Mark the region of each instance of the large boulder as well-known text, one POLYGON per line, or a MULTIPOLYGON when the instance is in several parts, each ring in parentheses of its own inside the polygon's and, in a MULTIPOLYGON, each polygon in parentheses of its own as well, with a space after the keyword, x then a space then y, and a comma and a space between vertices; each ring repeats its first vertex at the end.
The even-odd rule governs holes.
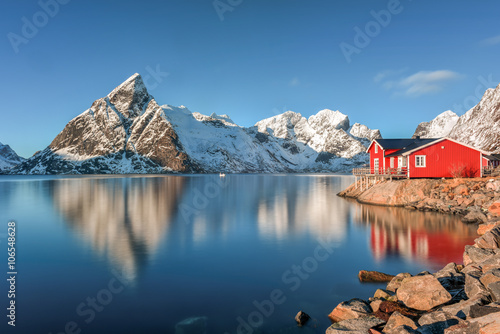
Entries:
POLYGON ((420 324, 419 333, 428 334, 443 333, 445 329, 458 324, 463 323, 463 320, 446 312, 442 311, 436 311, 423 315, 418 321, 419 326, 420 324))
POLYGON ((483 213, 478 209, 473 209, 466 215, 462 218, 462 221, 465 223, 473 224, 478 223, 483 223, 487 222, 487 218, 485 214, 483 213))
POLYGON ((469 266, 471 264, 477 264, 482 262, 495 255, 500 254, 500 250, 490 249, 484 249, 469 245, 466 245, 463 257, 463 261, 465 266, 469 266))
POLYGON ((459 301, 461 302, 451 304, 443 307, 439 309, 439 310, 460 318, 465 319, 469 317, 471 313, 471 311, 474 307, 482 305, 485 301, 481 298, 473 298, 475 299, 470 299, 459 301))
POLYGON ((480 334, 500 334, 500 316, 496 313, 492 313, 487 315, 480 317, 468 320, 471 326, 476 326, 480 328, 479 331, 480 334))
POLYGON ((417 329, 418 326, 417 323, 408 317, 405 316, 398 312, 394 312, 390 317, 387 323, 384 328, 383 332, 385 333, 393 331, 398 327, 403 326, 407 326, 412 328, 413 329, 417 329))
POLYGON ((483 235, 475 240, 475 245, 480 248, 485 249, 496 249, 500 248, 500 226, 499 226, 487 232, 483 235))
POLYGON ((354 319, 368 316, 372 311, 370 305, 364 301, 360 299, 355 298, 345 302, 338 304, 336 308, 329 314, 329 318, 334 322, 339 322, 345 320, 354 319))
POLYGON ((359 318, 346 320, 336 323, 332 325, 326 330, 326 334, 343 334, 350 333, 354 334, 367 333, 370 328, 378 326, 384 323, 384 321, 378 318, 371 316, 367 316, 359 318))
POLYGON ((500 302, 500 281, 496 281, 498 282, 489 283, 487 287, 487 291, 488 290, 493 301, 498 302, 500 302))
POLYGON ((404 279, 400 287, 397 291, 397 298, 404 303, 407 307, 419 310, 426 311, 450 301, 452 297, 449 292, 445 289, 435 277, 431 275, 424 275, 420 276, 417 276, 404 279))
POLYGON ((471 307, 470 311, 469 318, 475 318, 482 317, 489 314, 493 313, 497 313, 500 312, 500 306, 495 304, 490 304, 488 305, 475 305, 471 307))
POLYGON ((477 264, 482 268, 483 274, 492 270, 500 268, 500 252, 498 252, 498 253, 485 259, 485 260, 477 264))
POLYGON ((465 275, 465 293, 469 299, 475 299, 479 298, 485 300, 485 301, 489 299, 489 293, 485 286, 481 283, 480 279, 483 272, 477 271, 475 272, 470 272, 465 275))
POLYGON ((486 287, 491 283, 497 282, 500 281, 500 269, 495 268, 483 274, 480 278, 481 283, 486 287))

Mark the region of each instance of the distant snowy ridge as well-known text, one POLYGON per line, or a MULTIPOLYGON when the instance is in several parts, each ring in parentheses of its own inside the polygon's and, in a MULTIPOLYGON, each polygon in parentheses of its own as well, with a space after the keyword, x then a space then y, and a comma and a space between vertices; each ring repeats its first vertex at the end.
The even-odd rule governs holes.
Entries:
POLYGON ((500 153, 500 84, 495 89, 491 88, 487 90, 478 104, 461 116, 449 135, 451 138, 456 139, 464 143, 492 153, 500 153))
POLYGON ((326 109, 306 119, 299 114, 291 111, 260 121, 253 127, 247 128, 238 126, 226 115, 192 113, 186 107, 160 106, 148 92, 139 74, 135 74, 106 96, 93 102, 90 108, 69 122, 47 148, 13 169, 11 173, 26 174, 161 173, 168 172, 197 173, 298 172, 349 172, 352 168, 368 162, 366 147, 373 138, 380 138, 380 133, 356 122, 351 128, 349 118, 340 112, 326 109))
POLYGON ((9 145, 5 145, 1 143, 0 144, 0 172, 4 172, 25 161, 26 159, 23 158, 18 155, 17 154, 9 145))
POLYGON ((424 122, 419 124, 413 136, 414 137, 419 136, 423 138, 428 138, 449 137, 457 140, 463 143, 477 148, 490 153, 500 153, 500 84, 495 88, 491 88, 486 91, 479 103, 460 117, 451 111, 445 111, 430 122, 424 122))
POLYGON ((440 114, 435 118, 428 122, 423 122, 418 125, 412 137, 412 138, 416 138, 418 136, 422 138, 436 138, 445 137, 449 135, 453 128, 459 120, 459 116, 455 113, 449 110, 440 114))

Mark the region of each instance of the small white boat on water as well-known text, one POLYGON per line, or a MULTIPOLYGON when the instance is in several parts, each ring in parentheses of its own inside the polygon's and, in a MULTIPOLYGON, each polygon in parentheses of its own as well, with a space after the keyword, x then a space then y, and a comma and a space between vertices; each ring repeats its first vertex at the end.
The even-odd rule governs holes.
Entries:
POLYGON ((220 177, 224 177, 227 175, 224 173, 220 173, 219 175, 220 177))

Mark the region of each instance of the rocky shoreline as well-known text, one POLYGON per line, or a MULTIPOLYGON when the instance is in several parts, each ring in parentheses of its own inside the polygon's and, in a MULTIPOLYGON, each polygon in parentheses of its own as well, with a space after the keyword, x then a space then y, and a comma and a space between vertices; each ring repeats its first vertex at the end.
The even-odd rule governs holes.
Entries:
POLYGON ((413 210, 432 211, 463 216, 462 221, 469 223, 480 223, 478 233, 482 234, 496 226, 500 225, 500 176, 488 178, 473 178, 467 179, 463 178, 451 179, 412 179, 379 181, 367 189, 362 189, 354 184, 337 194, 342 197, 353 198, 362 203, 386 206, 398 206, 413 210))
POLYGON ((390 334, 421 333, 467 334, 471 333, 500 334, 500 177, 484 179, 455 179, 447 180, 439 179, 384 181, 378 182, 370 188, 362 190, 352 185, 337 195, 344 197, 354 198, 363 203, 390 206, 400 206, 415 210, 432 211, 462 215, 464 222, 480 224, 477 231, 480 236, 473 245, 466 246, 463 256, 463 264, 450 263, 435 273, 423 272, 413 276, 408 273, 401 273, 395 276, 374 272, 360 271, 359 276, 361 281, 387 282, 386 289, 377 289, 368 301, 355 298, 338 304, 329 316, 333 323, 326 331, 326 334, 367 333, 386 333, 390 334))
POLYGON ((385 289, 378 289, 368 301, 355 298, 341 303, 328 315, 334 324, 326 330, 326 334, 365 333, 375 334, 380 333, 396 334, 411 333, 422 333, 467 334, 471 333, 492 334, 500 334, 500 226, 496 226, 477 239, 474 245, 466 246, 463 258, 463 264, 450 263, 436 273, 423 272, 413 276, 408 273, 401 273, 392 277, 385 274, 362 271, 359 278, 365 281, 385 279, 388 283, 385 289))

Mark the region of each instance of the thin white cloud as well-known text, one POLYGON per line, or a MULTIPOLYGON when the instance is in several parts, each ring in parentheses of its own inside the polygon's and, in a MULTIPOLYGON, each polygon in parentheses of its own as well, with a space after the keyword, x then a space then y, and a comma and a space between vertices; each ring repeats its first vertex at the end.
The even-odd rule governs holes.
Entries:
POLYGON ((386 78, 389 77, 391 77, 402 74, 408 70, 408 68, 401 68, 403 69, 395 70, 388 70, 382 71, 376 74, 376 75, 373 79, 376 83, 380 82, 386 78))
POLYGON ((300 85, 300 80, 296 77, 295 77, 289 82, 289 86, 295 87, 296 86, 300 85))
POLYGON ((421 71, 409 76, 405 78, 400 81, 400 86, 405 88, 405 94, 409 96, 418 96, 430 93, 438 92, 442 90, 447 82, 460 78, 459 74, 455 72, 447 70, 440 70, 436 71, 421 71))
POLYGON ((489 46, 493 45, 500 44, 500 35, 499 35, 485 39, 480 42, 481 45, 485 46, 489 46))
POLYGON ((459 73, 447 70, 439 70, 435 71, 420 71, 405 77, 391 78, 386 78, 389 76, 383 76, 377 75, 374 79, 379 79, 378 83, 380 83, 384 89, 394 91, 394 95, 402 95, 410 97, 417 97, 422 95, 435 93, 440 91, 450 82, 458 79, 462 76, 459 73))

